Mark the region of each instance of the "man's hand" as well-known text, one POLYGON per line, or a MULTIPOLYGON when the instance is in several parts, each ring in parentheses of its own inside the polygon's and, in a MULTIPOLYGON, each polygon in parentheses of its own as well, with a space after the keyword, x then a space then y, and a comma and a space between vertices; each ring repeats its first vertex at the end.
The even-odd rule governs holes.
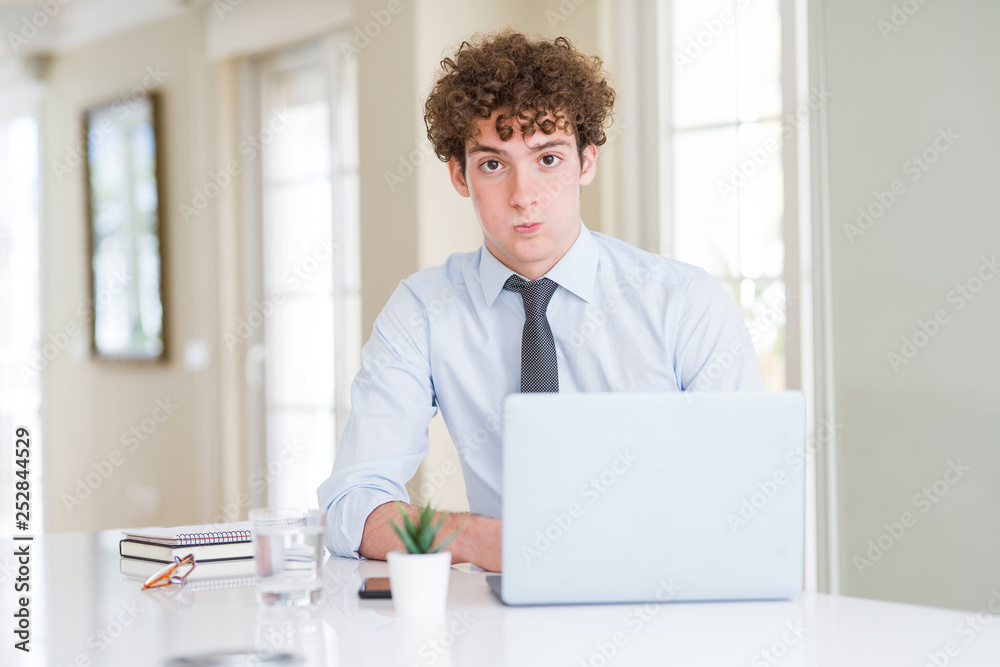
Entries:
MULTIPOLYGON (((451 552, 453 563, 469 562, 491 572, 501 572, 501 520, 466 513, 456 514, 452 513, 446 518, 435 540, 436 545, 461 527, 461 533, 444 549, 451 552)), ((389 551, 406 549, 390 524, 402 521, 393 501, 381 505, 371 512, 366 521, 359 551, 360 555, 370 559, 385 560, 389 551)), ((401 505, 413 520, 418 519, 419 509, 408 504, 401 505)))

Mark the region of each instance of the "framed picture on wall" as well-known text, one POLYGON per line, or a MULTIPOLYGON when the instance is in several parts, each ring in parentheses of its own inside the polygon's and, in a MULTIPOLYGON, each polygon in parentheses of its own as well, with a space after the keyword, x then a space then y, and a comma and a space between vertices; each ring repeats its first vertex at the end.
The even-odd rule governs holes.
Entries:
POLYGON ((88 313, 92 315, 92 353, 97 359, 143 361, 163 361, 166 357, 163 283, 162 200, 160 182, 162 157, 158 130, 159 106, 156 94, 148 93, 88 109, 84 111, 85 179, 90 288, 88 313))

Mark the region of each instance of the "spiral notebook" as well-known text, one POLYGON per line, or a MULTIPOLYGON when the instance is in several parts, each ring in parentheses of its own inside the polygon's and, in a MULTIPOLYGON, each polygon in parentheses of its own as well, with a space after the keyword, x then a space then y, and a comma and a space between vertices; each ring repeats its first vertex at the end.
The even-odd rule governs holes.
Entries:
POLYGON ((253 559, 254 553, 250 521, 225 524, 184 526, 170 528, 158 527, 124 530, 125 539, 120 541, 120 555, 127 558, 134 558, 169 563, 177 556, 182 557, 190 553, 200 562, 240 559, 253 559))
POLYGON ((196 525, 175 527, 155 527, 127 530, 122 531, 128 540, 173 547, 250 542, 252 535, 249 521, 224 524, 196 525))

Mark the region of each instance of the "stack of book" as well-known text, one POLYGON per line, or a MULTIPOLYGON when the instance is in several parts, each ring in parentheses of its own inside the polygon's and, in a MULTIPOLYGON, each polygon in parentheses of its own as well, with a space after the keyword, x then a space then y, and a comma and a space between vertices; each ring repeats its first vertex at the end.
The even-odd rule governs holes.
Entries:
POLYGON ((194 554, 196 565, 187 581, 205 581, 200 587, 231 587, 235 584, 249 586, 255 583, 254 549, 249 521, 231 524, 188 526, 169 528, 155 527, 122 531, 125 537, 120 541, 121 571, 125 576, 144 579, 150 576, 178 557, 194 554), (211 586, 214 584, 228 584, 221 586, 211 586))

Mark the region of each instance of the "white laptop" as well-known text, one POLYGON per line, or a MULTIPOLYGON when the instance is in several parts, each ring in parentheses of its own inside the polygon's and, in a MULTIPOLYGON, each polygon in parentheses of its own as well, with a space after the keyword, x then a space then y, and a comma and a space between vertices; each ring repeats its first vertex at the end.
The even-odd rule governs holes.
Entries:
POLYGON ((772 599, 793 599, 803 588, 805 399, 799 391, 775 393, 631 393, 513 394, 505 400, 503 417, 503 575, 487 578, 501 599, 509 605, 772 599))

